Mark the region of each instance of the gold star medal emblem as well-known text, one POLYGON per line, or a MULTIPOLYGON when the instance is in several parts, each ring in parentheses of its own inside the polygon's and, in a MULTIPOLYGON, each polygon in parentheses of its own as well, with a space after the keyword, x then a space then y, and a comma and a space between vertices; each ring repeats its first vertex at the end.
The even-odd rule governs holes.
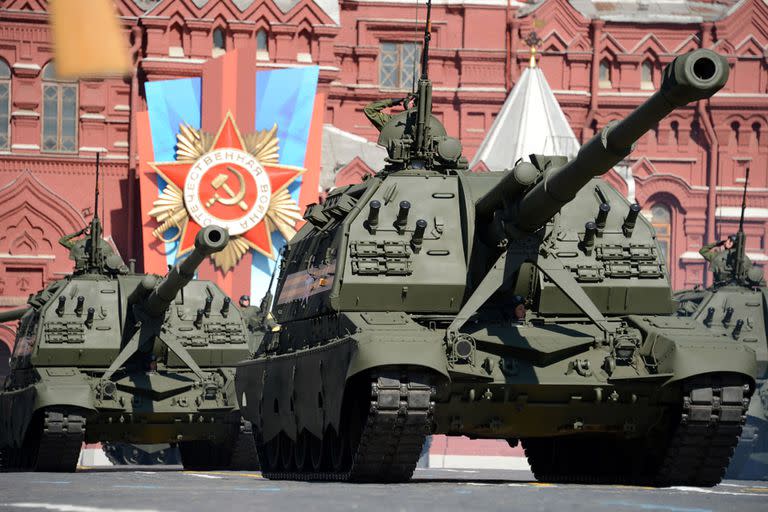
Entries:
POLYGON ((194 248, 194 238, 201 228, 211 224, 216 224, 226 228, 230 235, 230 241, 224 250, 212 256, 215 266, 225 272, 230 271, 251 248, 270 258, 275 259, 271 233, 277 229, 288 241, 294 236, 296 223, 302 218, 298 204, 290 196, 287 187, 304 172, 303 168, 278 164, 279 144, 276 124, 270 129, 243 136, 239 132, 232 116, 228 113, 216 136, 182 124, 177 138, 176 161, 164 163, 152 162, 151 167, 168 183, 148 214, 161 223, 153 232, 154 236, 166 242, 179 241, 177 258, 194 248), (179 231, 172 237, 167 237, 166 232, 174 227, 179 231))

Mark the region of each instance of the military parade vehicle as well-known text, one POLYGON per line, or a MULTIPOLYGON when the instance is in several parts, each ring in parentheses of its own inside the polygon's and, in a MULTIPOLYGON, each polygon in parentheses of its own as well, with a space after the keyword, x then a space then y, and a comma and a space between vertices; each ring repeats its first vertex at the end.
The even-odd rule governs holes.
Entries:
POLYGON ((613 482, 713 486, 721 480, 739 436, 755 383, 755 353, 747 344, 733 344, 694 320, 676 317, 667 270, 651 225, 614 188, 598 178, 628 155, 636 141, 674 109, 711 96, 728 80, 728 62, 721 56, 703 48, 678 57, 666 68, 660 89, 625 119, 608 124, 572 158, 536 155, 504 172, 470 174, 458 140, 449 136, 431 111, 431 83, 427 75, 430 30, 428 20, 415 106, 395 115, 382 126, 379 142, 389 151, 386 168, 360 184, 334 189, 323 203, 307 207, 306 223, 288 244, 281 263, 272 313, 279 326, 268 332, 254 357, 237 365, 236 389, 243 416, 252 422, 264 476, 275 479, 400 482, 409 480, 429 433, 521 441, 537 480, 548 482, 613 482))
POLYGON ((208 256, 225 248, 229 235, 222 227, 210 226, 202 229, 195 240, 195 248, 185 259, 170 269, 166 277, 134 273, 101 236, 102 228, 97 214, 86 229, 62 239, 76 263, 74 273, 29 297, 28 307, 0 314, 0 321, 20 320, 10 364, 11 371, 0 388, 0 468, 7 470, 75 471, 82 443, 109 441, 144 444, 177 443, 185 468, 229 468, 234 456, 253 467, 256 459, 249 423, 242 421, 234 393, 234 364, 256 350, 240 309, 212 282, 193 279, 196 269, 208 256))
POLYGON ((677 292, 674 297, 678 305, 678 314, 695 320, 706 327, 710 332, 731 343, 743 344, 756 352, 757 358, 757 387, 747 412, 747 420, 727 474, 729 478, 754 480, 759 479, 768 479, 768 290, 762 271, 753 265, 745 254, 746 239, 743 227, 749 169, 747 169, 741 217, 737 234, 730 237, 734 241, 733 246, 718 252, 711 260, 714 282, 712 286, 677 292))

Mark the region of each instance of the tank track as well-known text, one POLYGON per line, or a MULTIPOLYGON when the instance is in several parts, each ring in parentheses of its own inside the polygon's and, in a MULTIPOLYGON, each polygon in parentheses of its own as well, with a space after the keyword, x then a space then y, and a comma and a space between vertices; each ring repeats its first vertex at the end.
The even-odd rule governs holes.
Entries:
POLYGON ((83 440, 84 441, 86 420, 83 416, 54 409, 45 411, 31 422, 28 427, 24 442, 21 448, 4 447, 0 452, 0 471, 76 472, 83 440))
POLYGON ((86 420, 83 416, 52 410, 44 412, 43 429, 41 435, 34 470, 42 472, 72 472, 76 470, 82 445, 84 440, 86 420))
POLYGON ((686 386, 680 423, 669 446, 655 483, 661 485, 684 485, 713 486, 718 484, 724 475, 741 435, 749 403, 749 386, 711 378, 699 383, 695 380, 686 386))
POLYGON ((572 436, 564 439, 523 439, 523 445, 534 475, 540 481, 551 482, 597 484, 625 484, 667 486, 675 485, 714 486, 721 481, 739 439, 749 403, 750 388, 740 379, 728 376, 692 379, 684 385, 682 403, 668 429, 657 435, 649 436, 644 440, 623 440, 615 438, 572 436))
MULTIPOLYGON (((424 442, 432 427, 434 407, 434 389, 425 375, 404 375, 399 377, 387 376, 377 376, 371 380, 369 410, 365 416, 359 442, 354 454, 350 456, 351 466, 343 471, 308 471, 304 470, 282 471, 272 471, 261 449, 259 454, 264 477, 273 479, 316 481, 405 482, 411 478, 420 457, 424 442)), ((342 413, 343 419, 350 416, 342 413)))

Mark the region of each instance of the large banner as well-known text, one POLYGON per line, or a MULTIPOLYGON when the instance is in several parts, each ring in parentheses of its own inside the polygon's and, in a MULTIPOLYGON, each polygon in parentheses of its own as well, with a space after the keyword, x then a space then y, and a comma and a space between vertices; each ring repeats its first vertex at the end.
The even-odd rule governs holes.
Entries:
POLYGON ((150 82, 146 84, 147 112, 138 113, 136 118, 139 150, 144 270, 164 275, 170 265, 193 249, 195 236, 205 225, 218 224, 227 228, 231 236, 228 246, 200 268, 199 277, 214 280, 232 297, 249 294, 257 300, 264 294, 281 248, 300 226, 304 207, 318 199, 324 96, 317 94, 318 66, 256 71, 255 51, 238 49, 206 62, 202 77, 150 82))

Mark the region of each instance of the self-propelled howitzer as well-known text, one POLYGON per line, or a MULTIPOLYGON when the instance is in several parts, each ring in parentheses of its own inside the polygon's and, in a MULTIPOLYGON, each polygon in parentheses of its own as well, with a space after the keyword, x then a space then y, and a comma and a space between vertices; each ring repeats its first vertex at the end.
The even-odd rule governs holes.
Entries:
POLYGON ((120 261, 105 241, 92 235, 101 231, 96 218, 89 231, 79 232, 85 237, 71 247, 76 263, 75 273, 54 283, 30 298, 29 307, 21 318, 11 362, 11 371, 0 390, 0 470, 75 471, 82 442, 113 442, 133 444, 178 444, 186 468, 205 469, 232 467, 253 468, 257 463, 249 423, 242 421, 234 394, 234 364, 256 350, 239 308, 212 282, 193 279, 196 269, 207 256, 226 247, 228 235, 224 229, 214 226, 203 228, 197 236, 193 252, 171 269, 166 277, 134 273, 120 261), (101 246, 95 256, 92 249, 101 246))
POLYGON ((308 207, 305 225, 285 248, 272 313, 280 328, 267 333, 257 355, 237 367, 236 386, 243 413, 254 425, 263 473, 270 478, 397 481, 409 480, 428 432, 522 442, 536 478, 547 481, 624 482, 712 486, 720 480, 738 438, 754 386, 755 356, 748 348, 720 340, 694 321, 674 318, 668 272, 652 226, 612 186, 596 178, 624 157, 642 134, 676 106, 714 94, 727 81, 726 61, 711 51, 699 50, 678 58, 665 71, 662 89, 623 121, 609 125, 569 162, 564 157, 535 155, 508 171, 479 174, 468 173, 458 140, 449 137, 421 102, 431 105, 431 86, 425 75, 419 82, 418 107, 396 115, 381 131, 390 159, 382 172, 360 184, 334 189, 323 204, 308 207))
POLYGON ((747 166, 743 193, 741 217, 734 247, 716 254, 709 262, 714 275, 714 283, 708 288, 698 287, 678 292, 673 296, 678 305, 677 314, 700 322, 712 333, 734 343, 743 343, 755 351, 757 360, 757 374, 756 389, 747 412, 746 423, 726 476, 733 479, 754 480, 768 480, 768 290, 762 270, 752 264, 746 253, 746 238, 744 230, 744 218, 747 207, 747 196, 750 170, 747 166))

